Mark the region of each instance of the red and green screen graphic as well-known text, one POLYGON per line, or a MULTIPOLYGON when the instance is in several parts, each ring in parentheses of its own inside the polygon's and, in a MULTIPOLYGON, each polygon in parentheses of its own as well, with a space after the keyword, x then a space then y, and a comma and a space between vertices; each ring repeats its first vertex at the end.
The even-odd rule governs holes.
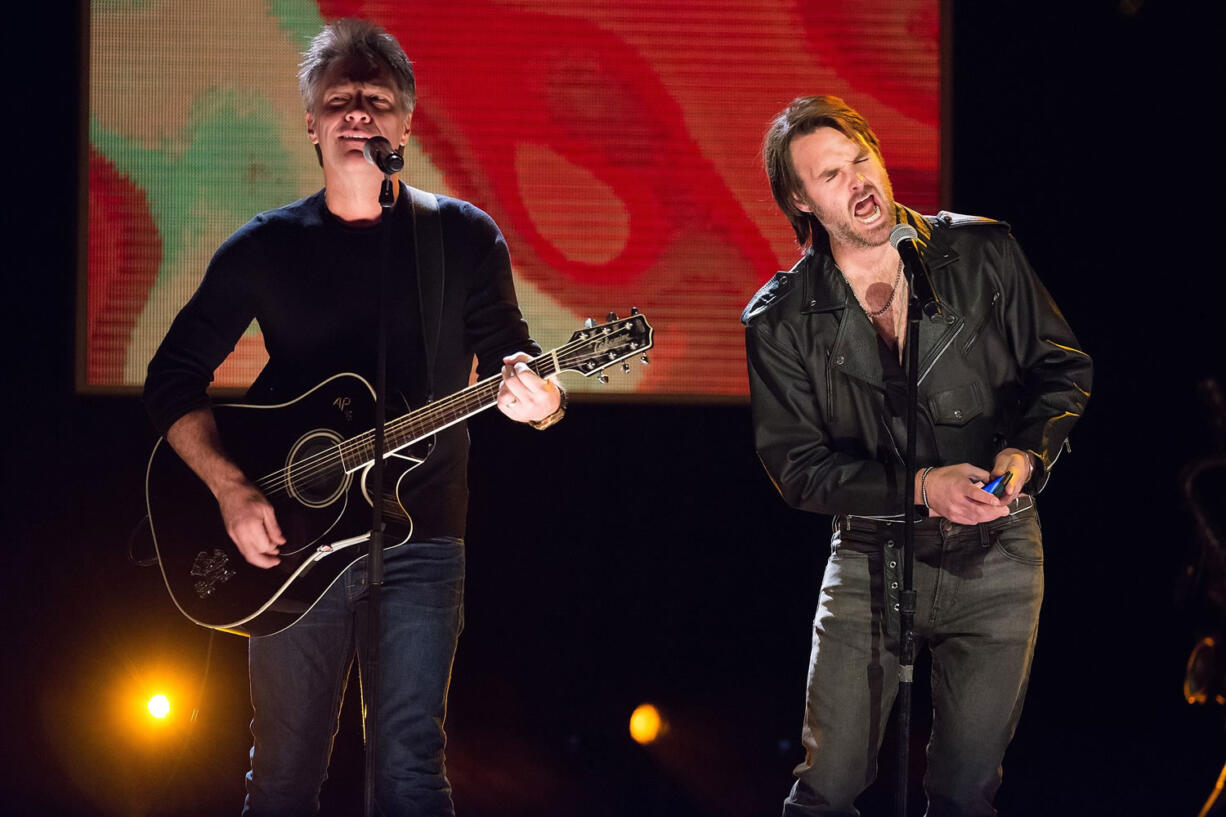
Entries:
MULTIPOLYGON (((88 390, 135 388, 176 311, 192 295, 216 246, 253 215, 317 191, 323 182, 305 126, 295 78, 300 51, 327 21, 350 15, 372 19, 397 37, 416 67, 419 96, 402 179, 415 186, 468 200, 493 215, 510 245, 520 302, 537 340, 547 349, 565 342, 585 319, 639 307, 656 329, 652 365, 612 377, 603 390, 679 397, 741 396, 747 389, 739 311, 774 270, 790 267, 800 255, 789 226, 773 203, 760 161, 761 138, 772 117, 796 96, 825 93, 840 95, 867 117, 881 139, 898 200, 930 213, 939 205, 940 85, 940 0, 613 0, 471 0, 464 2, 310 0, 93 0, 91 7, 88 186, 88 249, 81 384, 88 390)), ((243 387, 252 381, 267 358, 255 323, 217 374, 216 386, 243 387)), ((598 388, 592 379, 565 378, 572 389, 598 388)))

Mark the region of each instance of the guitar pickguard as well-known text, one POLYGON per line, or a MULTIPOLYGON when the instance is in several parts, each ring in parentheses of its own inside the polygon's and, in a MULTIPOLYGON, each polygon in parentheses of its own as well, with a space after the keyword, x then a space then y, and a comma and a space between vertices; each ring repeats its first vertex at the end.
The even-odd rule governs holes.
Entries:
POLYGON ((198 553, 193 563, 190 574, 196 580, 193 584, 196 595, 201 599, 206 599, 213 595, 217 585, 225 582, 232 578, 237 573, 234 569, 227 567, 229 556, 219 548, 215 548, 210 551, 203 550, 198 553))

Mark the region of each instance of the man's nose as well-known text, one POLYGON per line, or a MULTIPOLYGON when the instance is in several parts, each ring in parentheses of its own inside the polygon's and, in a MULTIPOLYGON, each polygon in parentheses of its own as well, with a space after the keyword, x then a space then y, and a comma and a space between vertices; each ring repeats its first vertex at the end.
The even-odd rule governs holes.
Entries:
POLYGON ((346 120, 355 121, 369 121, 370 117, 369 113, 360 99, 353 101, 345 114, 346 120))

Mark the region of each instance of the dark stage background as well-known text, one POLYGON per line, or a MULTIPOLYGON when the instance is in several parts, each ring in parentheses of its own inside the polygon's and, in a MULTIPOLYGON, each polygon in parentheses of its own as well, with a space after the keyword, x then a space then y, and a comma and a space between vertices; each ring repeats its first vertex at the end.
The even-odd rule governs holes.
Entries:
MULTIPOLYGON (((1209 243, 1218 237, 1217 94, 1210 96, 1214 25, 1176 3, 953 4, 953 209, 1007 219, 1097 364, 1094 398, 1041 504, 1046 534, 1048 591, 1031 690, 997 803, 1004 815, 1195 815, 1226 759, 1220 709, 1191 708, 1180 699, 1183 664, 1203 619, 1175 603, 1176 579, 1196 547, 1175 479, 1181 466, 1212 451, 1212 436, 1194 388, 1207 374, 1222 374, 1222 277, 1209 243)), ((602 815, 764 815, 776 813, 795 762, 810 629, 829 521, 791 511, 779 500, 754 459, 745 405, 580 404, 557 429, 540 435, 488 414, 474 421, 467 629, 460 642, 449 721, 450 769, 462 815, 602 815), (630 710, 645 699, 660 705, 672 730, 652 748, 637 747, 625 734, 630 710)), ((128 562, 128 534, 143 513, 142 474, 153 436, 136 399, 72 393, 76 247, 77 51, 70 15, 48 3, 10 74, 8 204, 5 208, 6 415, 12 419, 3 461, 6 530, 2 814, 236 814, 247 745, 244 640, 218 636, 195 727, 152 732, 117 715, 123 691, 170 668, 191 700, 201 683, 209 637, 175 612, 155 571, 128 562)), ((361 760, 355 709, 346 709, 324 805, 330 814, 359 813, 361 760)), ((892 774, 884 774, 865 806, 884 810, 892 774)))

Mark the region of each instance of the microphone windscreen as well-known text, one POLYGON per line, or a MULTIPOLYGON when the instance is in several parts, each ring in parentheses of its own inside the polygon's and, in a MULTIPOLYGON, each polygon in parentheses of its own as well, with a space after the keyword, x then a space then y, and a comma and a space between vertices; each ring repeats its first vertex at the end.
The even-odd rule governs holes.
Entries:
POLYGON ((918 239, 918 234, 914 227, 908 224, 900 223, 892 229, 889 237, 889 241, 892 247, 896 249, 902 241, 918 239))
POLYGON ((385 138, 381 136, 376 136, 368 139, 363 146, 363 152, 366 159, 373 164, 378 164, 377 159, 378 155, 386 155, 391 149, 390 142, 385 138))

